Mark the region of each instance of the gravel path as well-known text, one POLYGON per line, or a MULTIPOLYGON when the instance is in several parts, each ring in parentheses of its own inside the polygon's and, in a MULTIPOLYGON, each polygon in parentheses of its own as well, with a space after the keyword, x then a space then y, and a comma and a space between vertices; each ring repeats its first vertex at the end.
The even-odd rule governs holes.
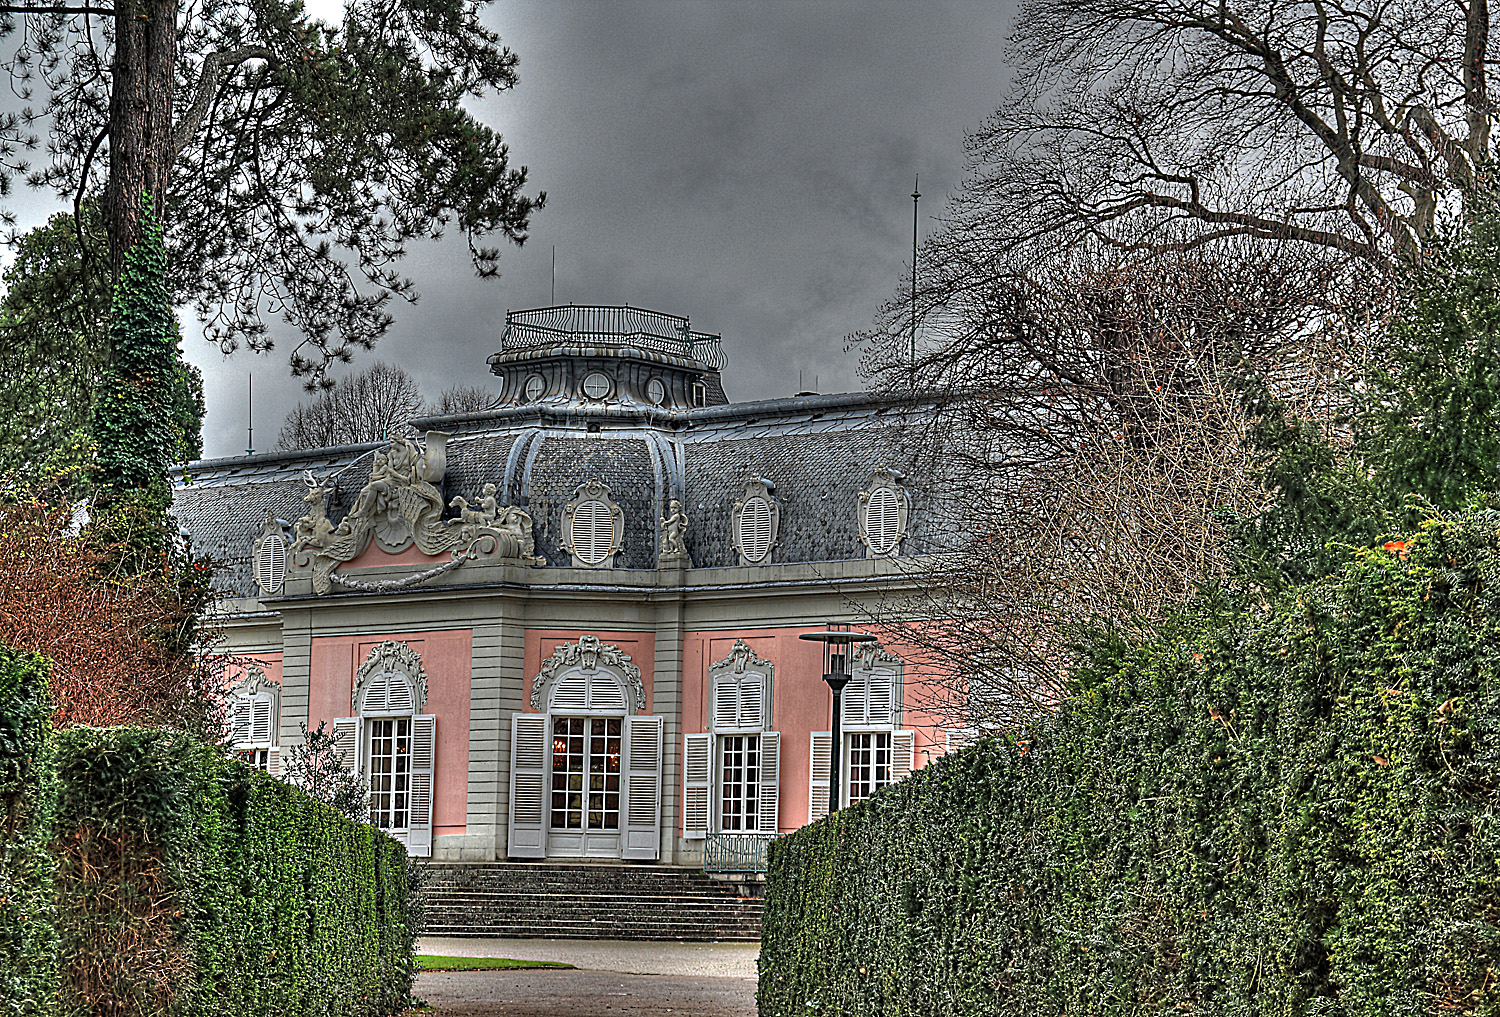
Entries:
POLYGON ((704 943, 550 940, 461 939, 429 937, 419 941, 420 954, 550 960, 573 964, 578 970, 544 969, 485 972, 436 972, 419 975, 414 992, 436 1008, 439 1017, 695 1017, 755 1017, 755 965, 759 947, 756 943, 704 943))

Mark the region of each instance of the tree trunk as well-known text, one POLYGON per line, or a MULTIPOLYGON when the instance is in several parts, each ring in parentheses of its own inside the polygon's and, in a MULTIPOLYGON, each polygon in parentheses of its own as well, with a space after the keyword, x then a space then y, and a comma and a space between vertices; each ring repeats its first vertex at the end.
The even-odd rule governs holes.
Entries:
POLYGON ((125 255, 138 238, 144 195, 151 195, 157 216, 164 218, 163 204, 172 161, 172 105, 177 45, 176 19, 179 0, 122 0, 116 5, 115 24, 116 33, 109 115, 110 165, 107 193, 107 214, 112 268, 118 278, 125 255))

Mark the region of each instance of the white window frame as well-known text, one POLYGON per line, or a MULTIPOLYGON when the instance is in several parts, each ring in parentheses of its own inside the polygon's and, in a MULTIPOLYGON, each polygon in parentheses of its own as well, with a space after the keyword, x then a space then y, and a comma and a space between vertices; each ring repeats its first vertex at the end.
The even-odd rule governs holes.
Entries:
POLYGON ((280 712, 280 685, 267 680, 260 668, 250 668, 243 679, 230 689, 226 702, 227 744, 232 753, 258 769, 280 776, 279 718, 280 712))
POLYGON ((335 737, 341 760, 348 769, 359 774, 373 800, 371 755, 377 722, 406 719, 408 736, 401 754, 406 764, 407 824, 403 827, 378 827, 404 845, 412 857, 431 857, 434 814, 434 786, 436 751, 436 716, 422 713, 427 697, 427 682, 419 655, 405 643, 389 639, 375 648, 358 670, 351 700, 353 716, 334 720, 335 737))
MULTIPOLYGON (((610 569, 615 567, 617 557, 621 551, 625 525, 623 511, 610 497, 610 488, 597 478, 577 487, 572 499, 563 507, 563 550, 571 555, 573 568, 610 569), (584 548, 589 557, 581 556, 574 533, 575 512, 597 503, 602 507, 610 528, 604 552, 600 555, 595 554, 593 548, 584 548)), ((589 507, 590 512, 598 511, 589 507)))
MULTIPOLYGON (((726 656, 708 667, 709 714, 706 733, 684 735, 684 836, 691 839, 714 833, 777 833, 779 826, 780 733, 774 730, 774 664, 758 656, 746 640, 738 638, 726 656), (753 815, 743 811, 739 815, 752 821, 738 829, 725 829, 724 805, 726 796, 725 775, 726 751, 738 739, 755 739, 755 787, 753 815)), ((749 800, 742 786, 739 800, 749 800)))
POLYGON ((775 483, 765 478, 754 478, 747 481, 741 495, 734 503, 732 517, 732 538, 740 566, 752 566, 768 564, 773 558, 773 552, 779 543, 779 531, 781 511, 775 496, 775 483), (747 547, 743 534, 745 515, 756 498, 764 502, 768 513, 768 537, 763 548, 757 544, 747 547))

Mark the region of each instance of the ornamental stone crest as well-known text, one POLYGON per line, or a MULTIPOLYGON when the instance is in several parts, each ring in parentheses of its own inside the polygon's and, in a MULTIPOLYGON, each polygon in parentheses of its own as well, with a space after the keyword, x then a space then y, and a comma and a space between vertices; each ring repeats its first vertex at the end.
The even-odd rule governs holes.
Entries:
POLYGON ((615 645, 602 643, 595 635, 583 634, 577 643, 559 645, 548 659, 544 661, 532 685, 531 704, 534 710, 541 712, 546 701, 546 691, 561 671, 577 667, 586 673, 598 670, 602 666, 618 671, 624 679, 636 710, 645 709, 645 693, 641 673, 628 656, 615 645))
POLYGON ((774 665, 757 655, 751 646, 742 639, 737 639, 725 658, 711 665, 709 669, 711 673, 726 671, 736 674, 743 674, 749 668, 754 671, 763 672, 769 677, 774 669, 774 665))
POLYGON ((392 673, 398 674, 405 678, 411 689, 413 700, 413 712, 420 713, 425 706, 428 690, 427 679, 418 653, 404 641, 386 640, 375 647, 357 670, 355 683, 351 698, 351 712, 358 716, 365 693, 375 678, 392 673))
POLYGON ((456 497, 450 504, 460 512, 459 518, 443 521, 444 503, 437 487, 445 474, 447 433, 430 431, 423 447, 404 437, 392 437, 386 450, 376 454, 369 478, 345 519, 334 528, 326 513, 327 487, 308 472, 303 475, 309 489, 303 499, 309 510, 294 526, 293 563, 300 569, 311 569, 314 592, 324 595, 336 586, 376 592, 413 586, 480 557, 532 565, 543 563, 534 553, 530 516, 518 508, 498 506, 493 483, 484 486, 478 510, 471 510, 466 499, 456 497), (363 583, 334 573, 337 567, 361 555, 373 539, 387 553, 397 553, 414 544, 422 553, 435 556, 449 551, 451 560, 420 574, 384 583, 363 583))
POLYGON ((882 666, 896 668, 902 668, 901 659, 882 648, 878 642, 856 643, 851 652, 851 671, 872 670, 882 666))

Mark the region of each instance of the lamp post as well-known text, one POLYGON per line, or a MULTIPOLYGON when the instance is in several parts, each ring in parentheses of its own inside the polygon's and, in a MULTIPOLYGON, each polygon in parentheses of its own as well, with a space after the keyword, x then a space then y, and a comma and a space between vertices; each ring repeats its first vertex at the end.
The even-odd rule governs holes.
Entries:
POLYGON ((877 637, 867 633, 850 631, 848 625, 828 623, 826 631, 801 634, 799 639, 824 643, 824 680, 832 690, 832 709, 830 767, 829 814, 836 812, 840 806, 840 761, 842 734, 841 727, 841 694, 850 677, 848 665, 849 644, 875 642, 877 637))

